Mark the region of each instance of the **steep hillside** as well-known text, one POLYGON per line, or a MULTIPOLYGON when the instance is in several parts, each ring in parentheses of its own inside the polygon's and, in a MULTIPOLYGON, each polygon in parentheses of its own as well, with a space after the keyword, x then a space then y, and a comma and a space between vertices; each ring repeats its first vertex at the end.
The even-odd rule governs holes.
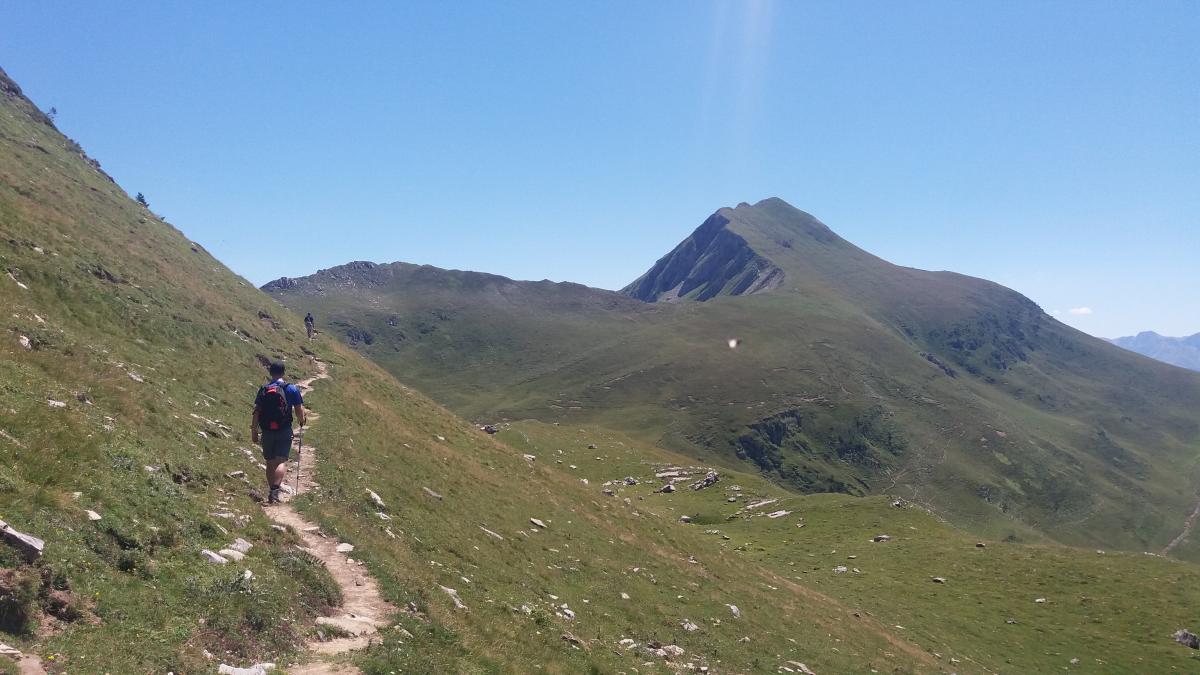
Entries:
MULTIPOLYGON (((384 266, 405 273, 385 278, 338 268, 304 279, 271 284, 265 290, 294 309, 315 311, 326 329, 462 414, 484 421, 502 417, 596 423, 723 466, 758 469, 799 491, 899 495, 926 505, 951 521, 984 534, 1034 539, 1044 533, 1061 542, 1157 551, 1178 536, 1196 505, 1200 426, 1192 412, 1200 403, 1200 377, 1122 351, 1059 323, 1018 293, 981 279, 895 266, 848 243, 812 217, 774 198, 720 211, 626 291, 640 298, 671 300, 629 306, 611 292, 400 265, 384 266), (738 295, 746 280, 767 268, 777 281, 755 293, 738 295)), ((1200 547, 1187 537, 1172 552, 1189 557, 1200 555, 1200 547)))
POLYGON ((1192 370, 1200 371, 1200 333, 1184 337, 1166 337, 1151 331, 1145 331, 1136 335, 1116 338, 1109 341, 1123 348, 1160 361, 1192 370))
MULTIPOLYGON (((296 548, 314 533, 275 529, 257 502, 258 458, 248 439, 250 400, 262 377, 263 359, 285 358, 295 379, 315 375, 317 353, 329 377, 316 382, 306 404, 322 416, 305 440, 320 449, 317 485, 292 503, 330 539, 354 545, 353 557, 397 611, 372 647, 349 656, 363 672, 614 672, 651 660, 671 669, 689 663, 738 672, 771 671, 787 660, 804 661, 822 673, 864 670, 875 664, 902 671, 938 670, 934 656, 877 620, 851 624, 841 601, 803 589, 771 590, 772 571, 709 548, 703 535, 621 501, 610 500, 546 457, 531 461, 421 396, 334 340, 303 341, 298 318, 246 283, 161 219, 135 203, 0 74, 0 300, 5 318, 0 350, 0 516, 12 529, 45 540, 41 558, 26 561, 15 546, 0 545, 0 641, 36 656, 35 662, 51 672, 215 672, 219 663, 302 662, 301 644, 339 637, 336 629, 314 624, 322 614, 336 614, 343 598, 324 564, 296 548), (226 547, 237 536, 253 546, 244 559, 216 565, 201 553, 226 547), (728 603, 782 609, 732 618, 728 603), (704 623, 702 632, 683 629, 684 622, 704 623)), ((333 672, 304 666, 294 672, 333 672)))

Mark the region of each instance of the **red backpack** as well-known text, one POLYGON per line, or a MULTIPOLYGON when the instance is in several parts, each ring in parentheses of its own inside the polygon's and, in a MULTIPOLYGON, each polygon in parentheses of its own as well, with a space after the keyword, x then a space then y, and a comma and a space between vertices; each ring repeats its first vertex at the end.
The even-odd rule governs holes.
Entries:
POLYGON ((291 407, 288 403, 286 393, 287 383, 281 380, 271 383, 261 388, 258 396, 259 406, 259 426, 263 431, 271 430, 290 429, 292 425, 292 416, 291 407))

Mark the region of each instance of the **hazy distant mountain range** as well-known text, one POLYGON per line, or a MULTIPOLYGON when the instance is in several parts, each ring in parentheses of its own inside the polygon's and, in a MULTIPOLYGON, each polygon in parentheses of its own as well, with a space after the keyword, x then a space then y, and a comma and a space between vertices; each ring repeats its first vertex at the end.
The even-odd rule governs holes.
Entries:
POLYGON ((1152 331, 1145 331, 1133 336, 1119 337, 1108 341, 1129 350, 1163 362, 1194 370, 1200 371, 1200 333, 1184 337, 1166 337, 1152 331))

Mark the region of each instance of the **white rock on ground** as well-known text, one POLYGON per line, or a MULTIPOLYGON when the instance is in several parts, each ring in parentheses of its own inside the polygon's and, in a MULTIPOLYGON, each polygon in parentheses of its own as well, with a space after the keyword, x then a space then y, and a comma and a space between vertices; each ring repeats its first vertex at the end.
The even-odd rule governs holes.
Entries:
POLYGON ((45 543, 42 539, 17 531, 4 521, 0 519, 0 535, 7 544, 20 550, 25 557, 30 560, 38 558, 42 555, 45 543))
POLYGON ((225 564, 229 561, 222 556, 208 549, 203 549, 200 553, 207 561, 218 564, 225 564))
POLYGON ((463 610, 468 610, 468 608, 459 596, 457 590, 443 586, 438 587, 451 598, 454 603, 456 609, 463 610))
POLYGON ((372 501, 377 507, 381 509, 386 508, 384 502, 380 496, 372 490, 368 489, 366 491, 370 497, 372 501))
POLYGON ((688 632, 694 632, 699 630, 699 626, 689 620, 685 620, 681 625, 684 630, 688 632))
POLYGON ((546 529, 547 525, 539 519, 530 517, 530 522, 537 527, 542 529, 546 529))
POLYGON ((354 551, 354 545, 347 543, 338 543, 335 549, 337 553, 348 553, 354 551))
POLYGON ((234 540, 234 542, 229 545, 228 548, 242 553, 248 553, 253 546, 254 545, 244 539, 239 537, 234 540))
POLYGON ((217 554, 223 558, 240 562, 245 559, 245 554, 239 551, 226 548, 218 551, 217 554))
POLYGON ((501 541, 505 540, 503 536, 489 529, 479 525, 479 529, 491 537, 501 541))
POLYGON ((67 404, 64 402, 52 399, 47 399, 47 403, 50 408, 59 409, 66 408, 67 404))
POLYGON ((730 610, 732 615, 736 618, 741 619, 741 614, 740 609, 736 605, 728 604, 727 606, 730 610))
POLYGON ((85 510, 86 515, 90 521, 98 521, 102 519, 102 516, 96 512, 92 510, 85 510))
POLYGON ((275 663, 257 663, 249 667, 244 668, 221 664, 218 670, 218 675, 265 675, 275 669, 275 663))
POLYGON ((24 350, 28 351, 32 350, 32 345, 30 339, 26 336, 20 335, 18 339, 20 345, 24 350))

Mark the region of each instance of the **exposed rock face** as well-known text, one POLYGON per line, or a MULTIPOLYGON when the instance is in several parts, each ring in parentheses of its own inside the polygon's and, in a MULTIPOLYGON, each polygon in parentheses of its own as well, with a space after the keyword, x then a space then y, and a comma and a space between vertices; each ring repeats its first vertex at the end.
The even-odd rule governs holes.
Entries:
POLYGON ((773 289, 783 283, 784 272, 770 261, 755 252, 743 238, 726 227, 731 221, 719 212, 709 217, 695 232, 659 261, 644 275, 622 290, 624 294, 647 302, 670 301, 681 299, 707 300, 720 295, 746 295, 773 289))
POLYGON ((1186 629, 1181 629, 1174 633, 1173 638, 1179 643, 1193 649, 1200 649, 1200 637, 1186 629))

